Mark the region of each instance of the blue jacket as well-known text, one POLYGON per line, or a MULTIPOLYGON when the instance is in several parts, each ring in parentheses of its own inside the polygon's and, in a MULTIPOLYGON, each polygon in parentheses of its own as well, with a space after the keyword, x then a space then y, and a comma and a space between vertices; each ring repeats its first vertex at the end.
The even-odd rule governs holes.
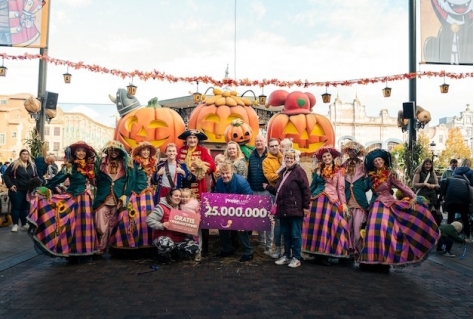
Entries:
POLYGON ((216 183, 216 186, 214 190, 214 193, 238 194, 249 195, 253 195, 253 192, 247 180, 243 177, 235 173, 233 173, 232 179, 227 184, 223 182, 222 177, 219 177, 216 183))
POLYGON ((248 161, 248 170, 247 181, 249 182, 250 186, 253 191, 264 191, 262 184, 268 182, 264 175, 263 170, 263 161, 267 155, 267 148, 264 152, 261 157, 255 149, 250 155, 248 161))
POLYGON ((467 179, 468 178, 470 186, 473 186, 473 170, 468 167, 464 166, 460 166, 462 167, 458 167, 454 170, 453 175, 454 176, 458 175, 459 176, 466 175, 467 179))

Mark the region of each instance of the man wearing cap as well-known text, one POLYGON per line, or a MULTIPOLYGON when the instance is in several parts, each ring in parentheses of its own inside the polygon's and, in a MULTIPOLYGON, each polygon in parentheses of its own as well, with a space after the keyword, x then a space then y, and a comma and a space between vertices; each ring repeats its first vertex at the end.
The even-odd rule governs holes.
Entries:
POLYGON ((117 210, 126 205, 127 199, 131 193, 131 189, 127 187, 131 169, 127 166, 128 160, 128 155, 122 143, 112 140, 107 143, 102 151, 107 155, 101 159, 96 181, 97 191, 94 201, 95 219, 96 226, 99 239, 99 253, 103 254, 107 247, 112 230, 116 222, 117 210))
MULTIPOLYGON (((179 139, 186 141, 185 145, 179 149, 177 158, 179 162, 184 162, 187 166, 194 177, 188 186, 194 194, 195 198, 199 200, 202 193, 208 191, 205 175, 213 173, 217 169, 208 149, 198 144, 202 141, 207 140, 207 137, 204 133, 197 130, 187 130, 178 136, 179 139)), ((204 257, 208 255, 208 244, 209 230, 205 229, 202 232, 202 249, 201 256, 204 257)))

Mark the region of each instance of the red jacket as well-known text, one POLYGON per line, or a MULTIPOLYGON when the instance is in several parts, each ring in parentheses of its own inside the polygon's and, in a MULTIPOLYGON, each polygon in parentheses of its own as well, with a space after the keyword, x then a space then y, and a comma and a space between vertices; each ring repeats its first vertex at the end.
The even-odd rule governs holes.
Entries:
MULTIPOLYGON (((199 158, 200 160, 209 164, 209 169, 207 173, 209 174, 214 172, 216 168, 214 161, 211 156, 208 150, 204 146, 197 145, 192 155, 192 158, 199 158)), ((196 199, 200 200, 200 196, 202 192, 207 192, 208 190, 206 183, 206 178, 191 183, 191 189, 195 195, 196 199)), ((184 163, 186 158, 189 147, 188 146, 184 146, 179 149, 177 158, 179 162, 184 163)), ((193 172, 192 168, 188 167, 192 174, 193 172)))

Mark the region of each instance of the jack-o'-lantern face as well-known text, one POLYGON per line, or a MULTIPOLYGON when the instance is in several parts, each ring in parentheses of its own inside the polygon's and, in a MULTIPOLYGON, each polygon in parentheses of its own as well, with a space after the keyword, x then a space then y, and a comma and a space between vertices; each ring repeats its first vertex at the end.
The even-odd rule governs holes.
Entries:
POLYGON ((230 125, 228 125, 225 131, 225 139, 226 143, 232 141, 236 142, 241 145, 249 143, 253 136, 253 131, 251 127, 240 119, 232 121, 230 125))
POLYGON ((293 142, 293 148, 301 151, 302 155, 313 155, 322 145, 334 145, 334 131, 330 122, 325 116, 313 113, 290 115, 281 113, 273 116, 268 123, 267 140, 273 137, 279 139, 290 138, 293 142))
MULTIPOLYGON (((199 130, 205 133, 208 138, 207 142, 216 143, 226 143, 226 128, 235 120, 240 120, 245 123, 251 128, 253 132, 258 132, 259 126, 258 117, 255 111, 250 105, 250 101, 245 98, 237 97, 235 91, 225 93, 215 88, 214 93, 216 95, 209 98, 195 108, 190 117, 187 128, 199 130)), ((253 146, 255 137, 251 136, 247 144, 253 146)))
POLYGON ((141 142, 146 141, 150 143, 153 147, 160 149, 160 152, 164 153, 166 145, 171 142, 175 143, 179 147, 183 145, 183 141, 177 138, 179 134, 185 130, 184 122, 180 115, 172 109, 157 107, 146 107, 134 110, 123 117, 117 125, 115 132, 115 140, 122 142, 128 152, 135 147, 141 142))

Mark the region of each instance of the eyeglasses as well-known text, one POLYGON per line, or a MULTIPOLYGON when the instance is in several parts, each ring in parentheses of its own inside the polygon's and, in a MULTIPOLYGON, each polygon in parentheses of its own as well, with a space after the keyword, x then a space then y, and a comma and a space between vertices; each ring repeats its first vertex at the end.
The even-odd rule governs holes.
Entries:
POLYGON ((280 145, 269 145, 270 148, 278 147, 280 145))

